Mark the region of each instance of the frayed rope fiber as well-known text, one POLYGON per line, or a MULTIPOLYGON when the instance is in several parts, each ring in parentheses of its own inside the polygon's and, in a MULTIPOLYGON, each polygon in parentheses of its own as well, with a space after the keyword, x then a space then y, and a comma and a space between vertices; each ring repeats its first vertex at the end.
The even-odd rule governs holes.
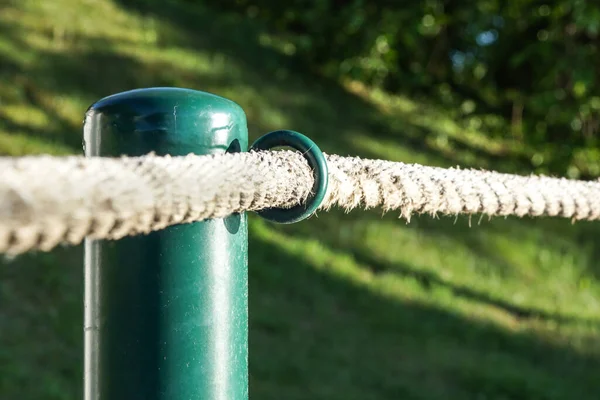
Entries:
MULTIPOLYGON (((148 233, 171 225, 224 217, 231 214, 274 207, 289 208, 303 202, 310 195, 313 182, 312 171, 300 153, 288 151, 254 152, 200 156, 192 155, 177 157, 148 155, 140 157, 101 158, 34 156, 18 158, 0 158, 0 253, 17 254, 32 250, 49 250, 62 243, 78 244, 87 236, 96 239, 118 239, 127 235, 148 233)), ((320 209, 338 206, 345 209, 381 207, 385 211, 396 211, 407 220, 413 214, 484 214, 490 216, 555 216, 579 220, 600 220, 600 181, 580 181, 540 176, 521 176, 476 170, 448 169, 395 162, 326 155, 330 175, 328 190, 320 209)))

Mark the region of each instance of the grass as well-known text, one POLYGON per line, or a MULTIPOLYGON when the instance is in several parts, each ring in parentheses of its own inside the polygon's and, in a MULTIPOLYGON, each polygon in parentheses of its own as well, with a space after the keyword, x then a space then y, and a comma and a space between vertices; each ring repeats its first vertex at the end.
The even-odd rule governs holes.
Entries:
MULTIPOLYGON (((252 399, 549 399, 597 399, 600 388, 597 377, 600 366, 600 275, 597 224, 547 219, 525 220, 414 217, 409 223, 377 211, 344 213, 338 210, 318 215, 305 223, 278 227, 252 216, 250 226, 250 365, 252 399)), ((427 100, 385 95, 352 82, 334 82, 298 69, 294 59, 267 45, 267 33, 254 21, 196 6, 185 8, 174 2, 131 1, 21 0, 0 5, 0 155, 81 153, 81 123, 86 107, 103 96, 138 87, 179 86, 208 91, 237 101, 247 112, 252 139, 270 130, 287 127, 310 135, 326 152, 445 166, 461 165, 525 173, 531 171, 533 150, 519 148, 509 138, 492 140, 475 126, 454 122, 455 110, 444 109, 427 100)), ((82 248, 70 247, 3 260, 0 266, 0 398, 67 400, 82 397, 82 248)))

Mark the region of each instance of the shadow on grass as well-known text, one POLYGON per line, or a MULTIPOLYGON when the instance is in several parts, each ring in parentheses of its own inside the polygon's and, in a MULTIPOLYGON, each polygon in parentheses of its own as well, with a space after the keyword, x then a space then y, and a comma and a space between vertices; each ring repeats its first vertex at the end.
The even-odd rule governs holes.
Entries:
MULTIPOLYGON (((288 235, 306 240, 316 240, 328 247, 346 252, 351 255, 355 262, 375 275, 391 274, 403 278, 413 278, 427 291, 440 287, 447 289, 456 297, 497 308, 508 313, 517 320, 529 319, 596 327, 600 327, 600 318, 589 318, 550 312, 532 307, 521 306, 500 298, 494 297, 480 290, 442 278, 438 270, 444 269, 446 265, 441 265, 434 271, 419 269, 412 264, 392 260, 384 255, 378 258, 362 241, 361 233, 355 232, 344 235, 345 230, 351 231, 354 225, 367 223, 373 227, 385 221, 397 224, 403 224, 404 220, 399 220, 390 215, 383 217, 372 211, 358 211, 347 214, 339 210, 328 211, 327 217, 313 218, 308 222, 290 226, 276 225, 272 228, 283 235, 288 235), (352 239, 343 239, 350 235, 352 239)), ((427 216, 420 218, 416 215, 406 227, 414 231, 413 235, 425 234, 434 238, 442 238, 453 243, 464 245, 478 258, 488 260, 489 264, 485 267, 480 265, 478 269, 492 268, 494 272, 509 271, 514 267, 502 252, 487 243, 485 234, 511 234, 506 229, 507 225, 513 225, 516 232, 527 230, 527 225, 522 221, 503 221, 501 226, 490 224, 469 229, 464 229, 465 221, 458 226, 449 218, 434 220, 427 216)), ((552 246, 554 250, 569 240, 551 232, 543 237, 548 246, 552 246)), ((588 245, 595 240, 593 236, 587 235, 582 239, 582 245, 588 245)), ((597 267, 593 257, 588 268, 594 271, 597 267)), ((575 234, 576 239, 583 235, 575 234)), ((527 240, 524 234, 522 240, 527 240)), ((409 246, 408 251, 413 248, 409 246)))
POLYGON ((283 250, 254 232, 250 240, 250 287, 252 395, 257 398, 316 399, 452 399, 473 398, 548 399, 593 398, 597 386, 591 377, 600 364, 597 359, 543 343, 537 338, 503 329, 432 307, 408 302, 392 300, 336 275, 325 266, 318 269, 300 253, 296 254, 283 250))
POLYGON ((61 400, 81 398, 83 370, 83 261, 82 246, 56 249, 50 253, 29 253, 12 260, 0 257, 0 399, 52 399, 61 400))
MULTIPOLYGON (((250 362, 251 398, 270 399, 353 400, 372 399, 469 399, 474 397, 496 399, 595 399, 597 394, 596 376, 600 361, 591 355, 580 354, 571 349, 546 343, 533 336, 511 331, 427 305, 392 298, 338 275, 327 267, 327 260, 319 267, 300 251, 291 251, 280 247, 254 227, 250 231, 250 362)), ((80 399, 82 371, 82 304, 81 247, 46 254, 28 255, 0 267, 0 303, 7 306, 0 308, 0 340, 3 350, 0 354, 0 395, 25 399, 80 399)), ((483 297, 464 288, 456 288, 462 295, 483 297)), ((377 263, 359 255, 357 260, 371 266, 377 263)))
POLYGON ((574 323, 588 325, 592 325, 600 327, 600 320, 596 321, 584 318, 580 318, 572 316, 566 316, 541 310, 516 305, 502 299, 494 298, 488 294, 463 285, 456 284, 445 280, 435 273, 428 271, 417 270, 405 263, 395 262, 391 264, 374 258, 370 255, 362 251, 354 251, 353 256, 356 262, 362 265, 376 275, 383 274, 390 274, 397 275, 402 278, 415 278, 425 290, 430 291, 435 287, 440 287, 449 289, 453 296, 478 303, 495 307, 500 309, 510 314, 517 319, 530 319, 552 321, 562 324, 567 323, 574 323))

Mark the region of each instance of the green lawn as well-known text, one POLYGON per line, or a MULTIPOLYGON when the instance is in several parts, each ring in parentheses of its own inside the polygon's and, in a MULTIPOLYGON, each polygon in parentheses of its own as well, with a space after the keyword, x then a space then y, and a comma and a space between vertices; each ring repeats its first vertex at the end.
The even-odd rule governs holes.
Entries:
MULTIPOLYGON (((599 224, 543 219, 536 220, 414 217, 409 224, 392 214, 384 215, 379 211, 344 213, 336 209, 295 225, 277 226, 250 216, 250 368, 251 398, 260 399, 362 400, 367 399, 598 399, 600 394, 600 269, 599 224)), ((0 154, 17 156, 30 153, 81 154, 81 124, 86 107, 101 97, 133 88, 156 86, 180 86, 211 92, 237 101, 247 112, 252 139, 272 129, 289 128, 308 134, 327 152, 444 166, 472 166, 524 173, 530 172, 533 150, 521 148, 508 141, 492 141, 472 126, 455 122, 456 110, 439 109, 434 101, 387 96, 351 82, 333 82, 301 70, 282 45, 253 21, 215 13, 198 6, 185 9, 172 2, 85 0, 13 0, 0 5, 0 154)), ((82 248, 68 247, 45 254, 29 254, 0 262, 0 399, 78 399, 82 392, 82 248)))

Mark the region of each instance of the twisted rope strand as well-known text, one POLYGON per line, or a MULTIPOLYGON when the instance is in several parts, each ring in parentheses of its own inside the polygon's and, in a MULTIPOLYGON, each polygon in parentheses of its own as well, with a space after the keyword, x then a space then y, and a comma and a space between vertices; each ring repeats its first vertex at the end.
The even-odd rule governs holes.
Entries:
MULTIPOLYGON (((61 243, 78 244, 87 236, 97 239, 118 239, 125 236, 148 233, 171 225, 224 217, 230 214, 273 207, 288 208, 301 203, 310 195, 313 182, 312 172, 301 153, 286 151, 176 157, 148 155, 128 158, 38 157, 0 158, 0 253, 17 254, 31 250, 49 250, 61 243)), ((448 169, 386 161, 327 155, 329 171, 329 188, 320 209, 338 206, 345 209, 381 207, 385 211, 397 210, 402 218, 409 220, 412 214, 482 214, 490 216, 555 216, 579 220, 600 220, 600 181, 578 181, 540 176, 521 176, 476 170, 448 169)))

